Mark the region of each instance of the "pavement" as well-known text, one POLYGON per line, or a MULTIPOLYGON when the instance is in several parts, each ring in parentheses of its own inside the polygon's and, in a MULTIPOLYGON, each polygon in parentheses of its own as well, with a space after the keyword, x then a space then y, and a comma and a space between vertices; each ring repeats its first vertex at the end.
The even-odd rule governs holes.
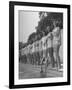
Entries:
POLYGON ((52 68, 50 64, 47 69, 47 73, 40 73, 41 69, 41 66, 40 65, 36 65, 26 64, 20 63, 19 66, 19 79, 23 79, 36 78, 46 78, 59 77, 63 77, 63 70, 60 71, 55 68, 52 68))

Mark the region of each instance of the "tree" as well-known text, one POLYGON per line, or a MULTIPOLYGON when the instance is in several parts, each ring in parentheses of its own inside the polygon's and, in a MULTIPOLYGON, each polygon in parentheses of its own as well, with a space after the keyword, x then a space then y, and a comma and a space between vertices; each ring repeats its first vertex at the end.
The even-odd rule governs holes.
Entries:
POLYGON ((23 47, 23 43, 21 42, 19 42, 19 49, 20 51, 23 47))
POLYGON ((31 34, 30 35, 27 42, 29 43, 27 44, 31 44, 35 41, 36 41, 37 38, 36 33, 37 32, 34 32, 31 34))
POLYGON ((19 50, 20 50, 28 45, 28 43, 19 42, 19 50))
POLYGON ((47 13, 49 19, 50 19, 54 22, 55 22, 56 25, 59 26, 62 30, 63 26, 63 13, 55 13, 49 12, 51 13, 47 13))
POLYGON ((41 33, 41 31, 44 35, 43 36, 48 34, 49 31, 53 29, 53 24, 52 20, 51 20, 47 17, 45 17, 39 21, 37 29, 38 30, 36 31, 41 33), (50 28, 47 28, 48 27, 50 28))
POLYGON ((63 28, 63 13, 59 13, 45 12, 39 12, 40 21, 38 22, 38 26, 36 28, 38 33, 42 33, 45 34, 41 36, 47 35, 50 31, 51 32, 55 26, 60 26, 58 27, 63 28), (45 14, 46 14, 46 15, 45 16, 45 14))

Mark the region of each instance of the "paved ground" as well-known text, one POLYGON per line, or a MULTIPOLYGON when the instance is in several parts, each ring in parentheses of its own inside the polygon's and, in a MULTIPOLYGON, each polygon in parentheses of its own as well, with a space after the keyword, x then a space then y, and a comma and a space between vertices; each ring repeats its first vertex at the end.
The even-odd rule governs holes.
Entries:
POLYGON ((52 77, 62 77, 63 76, 63 72, 61 71, 57 71, 56 69, 52 69, 50 64, 47 69, 47 73, 46 74, 44 73, 40 73, 40 69, 41 71, 40 66, 37 65, 25 64, 20 63, 19 66, 19 79, 23 79, 34 78, 40 78, 49 77, 47 78, 52 77))

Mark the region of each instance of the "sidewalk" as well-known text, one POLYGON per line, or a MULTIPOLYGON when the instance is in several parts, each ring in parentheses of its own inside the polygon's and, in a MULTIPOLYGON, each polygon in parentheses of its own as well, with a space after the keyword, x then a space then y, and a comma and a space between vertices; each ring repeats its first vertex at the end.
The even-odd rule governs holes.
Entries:
POLYGON ((24 64, 20 63, 19 66, 20 66, 19 69, 19 79, 23 79, 34 78, 39 78, 48 77, 46 78, 55 77, 62 77, 63 76, 63 72, 62 71, 60 72, 55 69, 53 69, 52 70, 51 65, 47 68, 47 73, 46 74, 44 73, 40 73, 41 67, 42 66, 28 64, 24 64))

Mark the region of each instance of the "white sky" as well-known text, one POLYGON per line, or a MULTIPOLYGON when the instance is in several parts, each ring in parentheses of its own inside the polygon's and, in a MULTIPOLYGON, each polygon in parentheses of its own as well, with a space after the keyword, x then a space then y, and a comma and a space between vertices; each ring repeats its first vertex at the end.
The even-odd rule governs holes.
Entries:
POLYGON ((39 15, 38 12, 26 11, 19 11, 19 41, 26 42, 27 42, 28 37, 31 33, 36 32, 35 28, 38 24, 39 19, 39 15))

